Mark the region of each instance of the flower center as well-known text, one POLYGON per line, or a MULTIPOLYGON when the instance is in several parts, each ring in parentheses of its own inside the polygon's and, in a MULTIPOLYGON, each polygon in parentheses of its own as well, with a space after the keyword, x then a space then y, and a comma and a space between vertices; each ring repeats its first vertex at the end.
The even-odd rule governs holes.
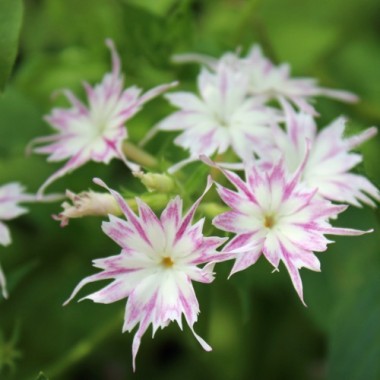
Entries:
POLYGON ((229 123, 227 119, 221 115, 215 113, 214 116, 214 117, 219 125, 224 128, 225 128, 229 127, 229 123))
POLYGON ((167 257, 163 257, 161 263, 165 268, 171 268, 174 264, 173 260, 170 257, 166 256, 167 257))
POLYGON ((265 227, 270 229, 274 226, 275 222, 275 220, 273 216, 274 215, 265 215, 264 219, 264 223, 263 223, 265 227))

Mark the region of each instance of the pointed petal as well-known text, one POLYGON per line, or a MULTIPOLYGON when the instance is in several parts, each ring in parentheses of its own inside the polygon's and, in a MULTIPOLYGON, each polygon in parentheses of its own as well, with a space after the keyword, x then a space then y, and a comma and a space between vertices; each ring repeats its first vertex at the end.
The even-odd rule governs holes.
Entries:
POLYGON ((175 240, 176 241, 178 241, 183 236, 185 232, 191 224, 191 222, 196 211, 205 194, 206 194, 212 185, 212 180, 210 176, 207 178, 207 182, 206 187, 203 193, 193 205, 184 217, 176 233, 175 240))
POLYGON ((145 240, 149 245, 151 244, 145 232, 143 227, 137 217, 121 195, 116 191, 108 187, 102 180, 98 178, 93 178, 93 182, 106 189, 113 195, 119 206, 122 211, 128 220, 134 227, 144 241, 145 240))
POLYGON ((86 163, 89 159, 88 157, 81 152, 79 152, 79 153, 71 157, 67 163, 60 169, 57 171, 46 180, 41 186, 37 192, 37 199, 43 198, 43 194, 47 187, 53 183, 53 182, 67 174, 71 173, 70 172, 86 163))

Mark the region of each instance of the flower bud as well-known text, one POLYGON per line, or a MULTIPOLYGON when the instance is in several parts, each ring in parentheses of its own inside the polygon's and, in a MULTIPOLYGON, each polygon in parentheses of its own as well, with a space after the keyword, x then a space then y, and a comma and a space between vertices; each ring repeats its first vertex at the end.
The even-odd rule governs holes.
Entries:
POLYGON ((104 216, 109 214, 120 215, 121 211, 116 201, 112 195, 107 193, 99 193, 91 191, 87 191, 76 194, 66 189, 66 196, 71 200, 72 204, 68 202, 62 203, 63 211, 57 215, 53 215, 53 219, 60 221, 62 227, 66 226, 71 218, 80 218, 84 216, 104 216))
POLYGON ((150 192, 156 191, 164 193, 168 193, 174 190, 175 184, 172 178, 164 174, 154 173, 133 172, 134 176, 140 179, 142 183, 143 183, 150 192))

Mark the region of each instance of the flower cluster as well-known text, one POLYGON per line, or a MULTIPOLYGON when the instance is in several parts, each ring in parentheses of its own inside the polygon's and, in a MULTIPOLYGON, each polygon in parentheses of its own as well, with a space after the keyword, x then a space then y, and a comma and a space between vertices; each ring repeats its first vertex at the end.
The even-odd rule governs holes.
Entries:
MULTIPOLYGON (((152 193, 175 193, 180 179, 169 176, 188 163, 199 159, 220 177, 220 172, 225 178, 219 181, 208 176, 206 188, 184 214, 183 202, 195 198, 195 194, 185 194, 186 189, 163 206, 159 218, 152 210, 152 205, 138 198, 134 200, 137 213, 118 191, 109 188, 101 179, 94 179, 95 183, 106 189, 106 193, 83 192, 78 194, 67 191, 67 197, 74 203, 63 202, 63 211, 54 217, 65 227, 70 219, 91 215, 108 215, 109 220, 102 223, 102 230, 122 249, 118 255, 94 260, 93 265, 101 271, 83 279, 74 290, 67 303, 87 284, 100 280, 112 280, 104 288, 84 297, 99 303, 110 303, 127 298, 123 331, 137 329, 132 344, 133 368, 142 337, 151 324, 154 333, 175 320, 182 330, 182 316, 199 343, 207 352, 212 348, 193 331, 200 309, 191 281, 208 284, 213 281, 215 264, 234 259, 231 274, 247 269, 263 255, 277 271, 284 265, 303 304, 303 287, 299 271, 302 267, 319 272, 320 263, 315 253, 324 252, 331 241, 325 235, 359 235, 370 232, 332 226, 334 221, 350 204, 359 207, 363 204, 375 207, 380 198, 380 191, 364 176, 349 172, 363 160, 361 155, 351 151, 376 134, 378 129, 372 127, 355 136, 344 137, 346 119, 340 117, 318 133, 316 119, 318 113, 311 103, 315 96, 325 96, 348 102, 357 101, 356 96, 348 92, 320 87, 313 78, 291 78, 288 64, 274 65, 255 45, 244 58, 234 53, 226 53, 220 59, 194 54, 186 54, 173 57, 176 62, 196 62, 202 65, 197 82, 199 93, 181 92, 168 93, 164 96, 177 110, 158 123, 152 131, 182 131, 173 142, 189 152, 189 158, 172 164, 167 173, 144 173, 138 164, 128 161, 125 142, 127 138, 126 122, 138 112, 147 101, 168 90, 176 83, 161 85, 141 95, 141 90, 134 86, 124 89, 120 60, 112 41, 107 40, 112 56, 112 72, 105 74, 101 83, 93 87, 85 83, 88 107, 69 91, 63 91, 71 105, 69 109, 56 108, 44 119, 56 130, 56 134, 35 139, 33 144, 48 144, 34 148, 34 152, 49 154, 49 161, 67 160, 66 164, 45 181, 37 193, 40 198, 49 184, 89 161, 108 163, 114 158, 120 158, 152 193), (204 217, 194 222, 196 212, 204 196, 214 182, 217 190, 217 202, 228 206, 229 210, 218 214, 211 221, 215 229, 212 237, 203 234, 204 217), (231 233, 230 238, 220 237, 221 231, 231 233), (243 170, 243 176, 232 170, 243 170)), ((0 188, 0 220, 12 218, 26 211, 5 200, 8 187, 0 188)), ((0 244, 9 243, 9 234, 0 222, 0 244)), ((12 192, 21 193, 14 183, 12 192)), ((4 281, 0 271, 0 283, 4 281)))

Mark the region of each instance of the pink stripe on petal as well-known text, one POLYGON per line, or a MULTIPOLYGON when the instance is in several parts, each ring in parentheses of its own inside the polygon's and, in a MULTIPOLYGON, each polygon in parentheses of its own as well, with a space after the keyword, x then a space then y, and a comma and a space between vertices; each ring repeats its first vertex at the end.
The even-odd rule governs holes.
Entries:
POLYGON ((364 231, 360 230, 345 228, 329 227, 331 228, 326 227, 324 228, 319 228, 320 232, 327 234, 339 235, 346 236, 358 236, 369 233, 371 233, 375 230, 372 229, 364 231))
POLYGON ((376 127, 370 127, 359 134, 357 135, 352 136, 345 140, 349 150, 353 149, 357 147, 366 141, 370 139, 376 135, 378 131, 376 127))
POLYGON ((125 285, 126 279, 122 279, 120 280, 115 280, 110 284, 100 290, 85 297, 82 299, 89 299, 97 303, 109 304, 120 300, 127 297, 131 291, 130 287, 125 285))
POLYGON ((143 228, 141 224, 136 216, 132 210, 125 201, 124 199, 119 193, 112 189, 107 186, 102 180, 98 178, 93 178, 93 182, 106 189, 113 195, 119 206, 122 211, 128 220, 134 226, 136 230, 139 234, 142 239, 146 241, 149 245, 151 244, 145 233, 143 228))
POLYGON ((116 50, 115 45, 112 39, 106 39, 105 42, 107 46, 110 50, 111 51, 112 63, 112 74, 114 78, 117 78, 119 76, 121 67, 120 60, 119 56, 116 50))
POLYGON ((265 239, 255 237, 256 231, 251 231, 253 232, 236 235, 233 239, 232 238, 229 242, 223 249, 222 252, 224 254, 238 254, 244 252, 250 251, 251 250, 255 250, 259 246, 261 250, 264 240, 265 239))
POLYGON ((273 233, 269 233, 266 238, 263 245, 262 249, 263 253, 266 258, 275 269, 278 269, 278 266, 280 262, 281 257, 281 253, 280 242, 279 242, 277 237, 273 233))
POLYGON ((293 104, 294 103, 299 109, 299 110, 303 112, 311 115, 315 117, 315 116, 319 116, 319 114, 312 105, 311 105, 305 100, 301 97, 291 96, 293 97, 289 97, 289 98, 293 104))
POLYGON ((357 95, 345 90, 341 90, 329 89, 321 87, 319 88, 318 89, 318 95, 324 95, 339 100, 350 103, 354 103, 358 101, 359 99, 357 95))
POLYGON ((291 197, 293 191, 298 184, 302 175, 306 165, 309 158, 311 146, 309 140, 306 140, 306 150, 303 161, 301 163, 293 175, 290 182, 289 181, 285 187, 285 189, 283 199, 285 200, 291 197))
POLYGON ((222 168, 216 163, 206 156, 204 155, 200 155, 199 159, 200 159, 209 166, 214 167, 220 170, 225 176, 237 189, 242 191, 247 197, 250 200, 255 203, 257 203, 257 202, 254 196, 243 180, 236 174, 228 170, 226 170, 222 168))
POLYGON ((230 207, 234 209, 239 209, 243 203, 243 200, 241 194, 235 192, 218 184, 216 184, 217 188, 217 191, 223 202, 230 207))
POLYGON ((146 306, 145 314, 145 318, 141 321, 140 322, 138 330, 135 335, 133 340, 132 347, 132 354, 133 370, 135 373, 136 369, 136 357, 141 343, 141 339, 148 327, 151 322, 153 309, 156 302, 157 297, 157 293, 156 293, 149 302, 146 306))
POLYGON ((255 264, 260 257, 262 253, 262 251, 261 246, 256 246, 251 249, 244 252, 239 253, 229 275, 229 278, 234 274, 238 272, 246 269, 251 266, 255 264))
POLYGON ((70 297, 64 302, 63 306, 66 306, 78 293, 83 287, 89 283, 101 280, 112 278, 112 274, 111 276, 106 272, 101 272, 87 277, 80 281, 79 283, 74 289, 70 297))
POLYGON ((63 89, 62 92, 70 102, 75 109, 80 110, 78 111, 84 114, 88 114, 88 110, 85 106, 73 93, 73 92, 67 89, 63 89))
POLYGON ((163 211, 160 218, 163 225, 169 225, 167 224, 173 225, 176 227, 178 226, 181 218, 182 212, 182 199, 178 196, 175 197, 175 198, 171 200, 163 211))
POLYGON ((219 229, 229 232, 240 233, 245 233, 250 230, 250 226, 246 226, 246 221, 251 217, 245 215, 238 211, 228 211, 218 215, 212 220, 212 224, 219 229))
POLYGON ((162 229, 162 226, 160 221, 157 217, 156 215, 148 205, 140 199, 136 198, 137 203, 140 217, 142 220, 144 224, 152 224, 161 229, 162 229))
POLYGON ((206 187, 203 193, 202 194, 193 205, 187 213, 183 219, 176 233, 175 238, 175 242, 177 242, 184 234, 187 229, 190 225, 196 210, 198 207, 204 196, 208 191, 212 185, 212 180, 210 176, 208 176, 207 181, 206 187))
POLYGON ((318 272, 320 272, 320 263, 317 257, 312 253, 308 253, 304 252, 305 253, 297 254, 294 259, 295 263, 295 266, 298 268, 304 267, 311 270, 318 272))
POLYGON ((287 269, 295 289, 303 304, 306 306, 306 305, 303 298, 303 287, 301 278, 299 272, 298 268, 295 266, 290 255, 290 252, 287 251, 283 245, 281 245, 282 255, 282 260, 284 263, 287 269))

